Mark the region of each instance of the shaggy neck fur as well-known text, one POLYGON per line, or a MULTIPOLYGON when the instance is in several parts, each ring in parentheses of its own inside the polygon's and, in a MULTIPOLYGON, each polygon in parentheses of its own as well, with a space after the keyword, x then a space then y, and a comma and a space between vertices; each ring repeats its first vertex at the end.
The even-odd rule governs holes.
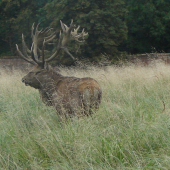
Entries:
POLYGON ((41 82, 40 81, 41 85, 39 90, 40 96, 42 100, 46 105, 51 106, 53 105, 53 101, 54 97, 53 95, 55 94, 55 99, 57 95, 57 87, 56 85, 60 82, 63 77, 63 76, 55 71, 51 68, 48 72, 43 79, 45 81, 41 82))

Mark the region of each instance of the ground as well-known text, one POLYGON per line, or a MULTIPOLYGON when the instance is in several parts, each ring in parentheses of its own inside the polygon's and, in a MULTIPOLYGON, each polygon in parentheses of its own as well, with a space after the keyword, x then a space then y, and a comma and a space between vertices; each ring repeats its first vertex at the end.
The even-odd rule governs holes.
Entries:
POLYGON ((148 66, 136 66, 131 64, 123 65, 122 67, 110 66, 104 69, 102 68, 91 67, 86 70, 82 70, 77 68, 61 69, 61 74, 69 76, 86 77, 91 77, 96 79, 101 85, 103 92, 103 96, 101 105, 98 111, 91 117, 84 117, 80 119, 60 120, 54 108, 45 106, 41 101, 39 97, 38 91, 30 87, 24 86, 20 79, 25 74, 17 70, 12 73, 1 70, 0 79, 0 165, 1 169, 47 169, 51 170, 62 169, 92 169, 96 170, 105 169, 118 169, 122 170, 127 169, 147 169, 170 169, 170 131, 169 133, 170 121, 170 66, 160 63, 153 63, 148 66))

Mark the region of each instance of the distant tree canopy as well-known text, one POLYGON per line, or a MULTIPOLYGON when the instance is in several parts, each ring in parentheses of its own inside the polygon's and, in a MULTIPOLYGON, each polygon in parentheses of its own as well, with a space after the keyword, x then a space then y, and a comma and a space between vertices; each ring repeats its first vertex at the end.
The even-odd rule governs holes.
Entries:
MULTIPOLYGON (((103 1, 93 0, 81 0, 77 1, 73 0, 35 0, 37 1, 29 0, 0 0, 0 55, 1 57, 9 55, 16 55, 15 43, 21 44, 21 34, 24 33, 26 40, 30 45, 30 34, 31 24, 41 22, 41 27, 51 26, 55 28, 59 31, 61 29, 59 20, 61 20, 68 25, 73 18, 76 25, 81 25, 80 29, 83 28, 89 33, 89 36, 84 44, 79 49, 78 45, 73 44, 69 47, 71 52, 79 58, 87 58, 91 61, 95 61, 96 62, 100 60, 101 54, 105 54, 109 56, 112 61, 115 61, 122 52, 126 52, 130 54, 142 53, 155 51, 160 52, 170 52, 170 0, 164 0, 107 0, 103 1)), ((64 60, 64 56, 61 60, 64 60)), ((66 61, 63 63, 67 63, 67 59, 66 61)))
POLYGON ((168 0, 126 0, 126 5, 128 10, 128 14, 126 18, 127 19, 128 33, 128 39, 126 43, 126 51, 130 53, 137 54, 135 53, 156 52, 170 52, 170 1, 168 0))
POLYGON ((14 0, 16 1, 8 0, 0 0, 0 51, 0 55, 14 55, 16 50, 15 46, 16 42, 21 42, 21 35, 23 32, 26 37, 30 37, 30 32, 32 23, 35 22, 40 22, 46 20, 41 9, 48 1, 42 0, 37 1, 29 0, 14 0))
POLYGON ((48 16, 52 21, 51 25, 55 27, 60 27, 59 20, 63 20, 63 22, 69 24, 71 19, 73 18, 77 25, 81 25, 89 34, 89 36, 84 45, 81 55, 85 56, 92 59, 93 61, 98 60, 101 53, 106 53, 114 58, 119 53, 117 48, 122 42, 126 40, 127 30, 125 19, 126 10, 125 6, 124 1, 120 0, 107 0, 103 1, 93 0, 81 0, 77 1, 73 0, 55 0, 47 4, 45 8, 47 11, 48 16))

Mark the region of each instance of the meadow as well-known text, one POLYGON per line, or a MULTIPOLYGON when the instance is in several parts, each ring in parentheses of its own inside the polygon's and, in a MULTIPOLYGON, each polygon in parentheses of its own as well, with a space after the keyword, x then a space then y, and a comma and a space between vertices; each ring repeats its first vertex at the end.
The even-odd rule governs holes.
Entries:
POLYGON ((75 118, 61 121, 53 107, 47 107, 41 101, 37 90, 24 85, 21 80, 24 73, 17 70, 10 73, 0 69, 0 169, 5 170, 100 170, 165 170, 170 169, 170 66, 160 62, 152 64, 149 66, 138 66, 131 64, 120 67, 110 66, 104 69, 95 67, 90 67, 86 70, 75 68, 61 68, 61 74, 69 76, 85 77, 88 76, 95 78, 101 85, 103 92, 102 102, 98 111, 91 117, 83 117, 79 119, 75 118))

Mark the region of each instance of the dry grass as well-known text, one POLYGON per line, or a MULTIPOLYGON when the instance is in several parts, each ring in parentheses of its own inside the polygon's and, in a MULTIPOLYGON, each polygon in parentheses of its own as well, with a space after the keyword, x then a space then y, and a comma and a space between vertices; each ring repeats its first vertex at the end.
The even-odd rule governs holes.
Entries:
POLYGON ((120 67, 109 66, 104 70, 99 68, 91 67, 86 70, 71 68, 70 69, 62 68, 60 72, 64 75, 82 77, 90 76, 98 80, 102 87, 103 91, 103 97, 100 110, 91 117, 85 117, 79 120, 75 119, 65 122, 60 121, 54 109, 43 105, 39 98, 38 91, 21 83, 21 78, 24 74, 18 71, 11 74, 5 72, 1 69, 0 80, 0 152, 0 169, 54 169, 52 170, 61 169, 133 169, 170 169, 170 138, 169 129, 170 121, 169 117, 170 113, 170 66, 159 63, 155 63, 147 67, 131 65, 120 67))

